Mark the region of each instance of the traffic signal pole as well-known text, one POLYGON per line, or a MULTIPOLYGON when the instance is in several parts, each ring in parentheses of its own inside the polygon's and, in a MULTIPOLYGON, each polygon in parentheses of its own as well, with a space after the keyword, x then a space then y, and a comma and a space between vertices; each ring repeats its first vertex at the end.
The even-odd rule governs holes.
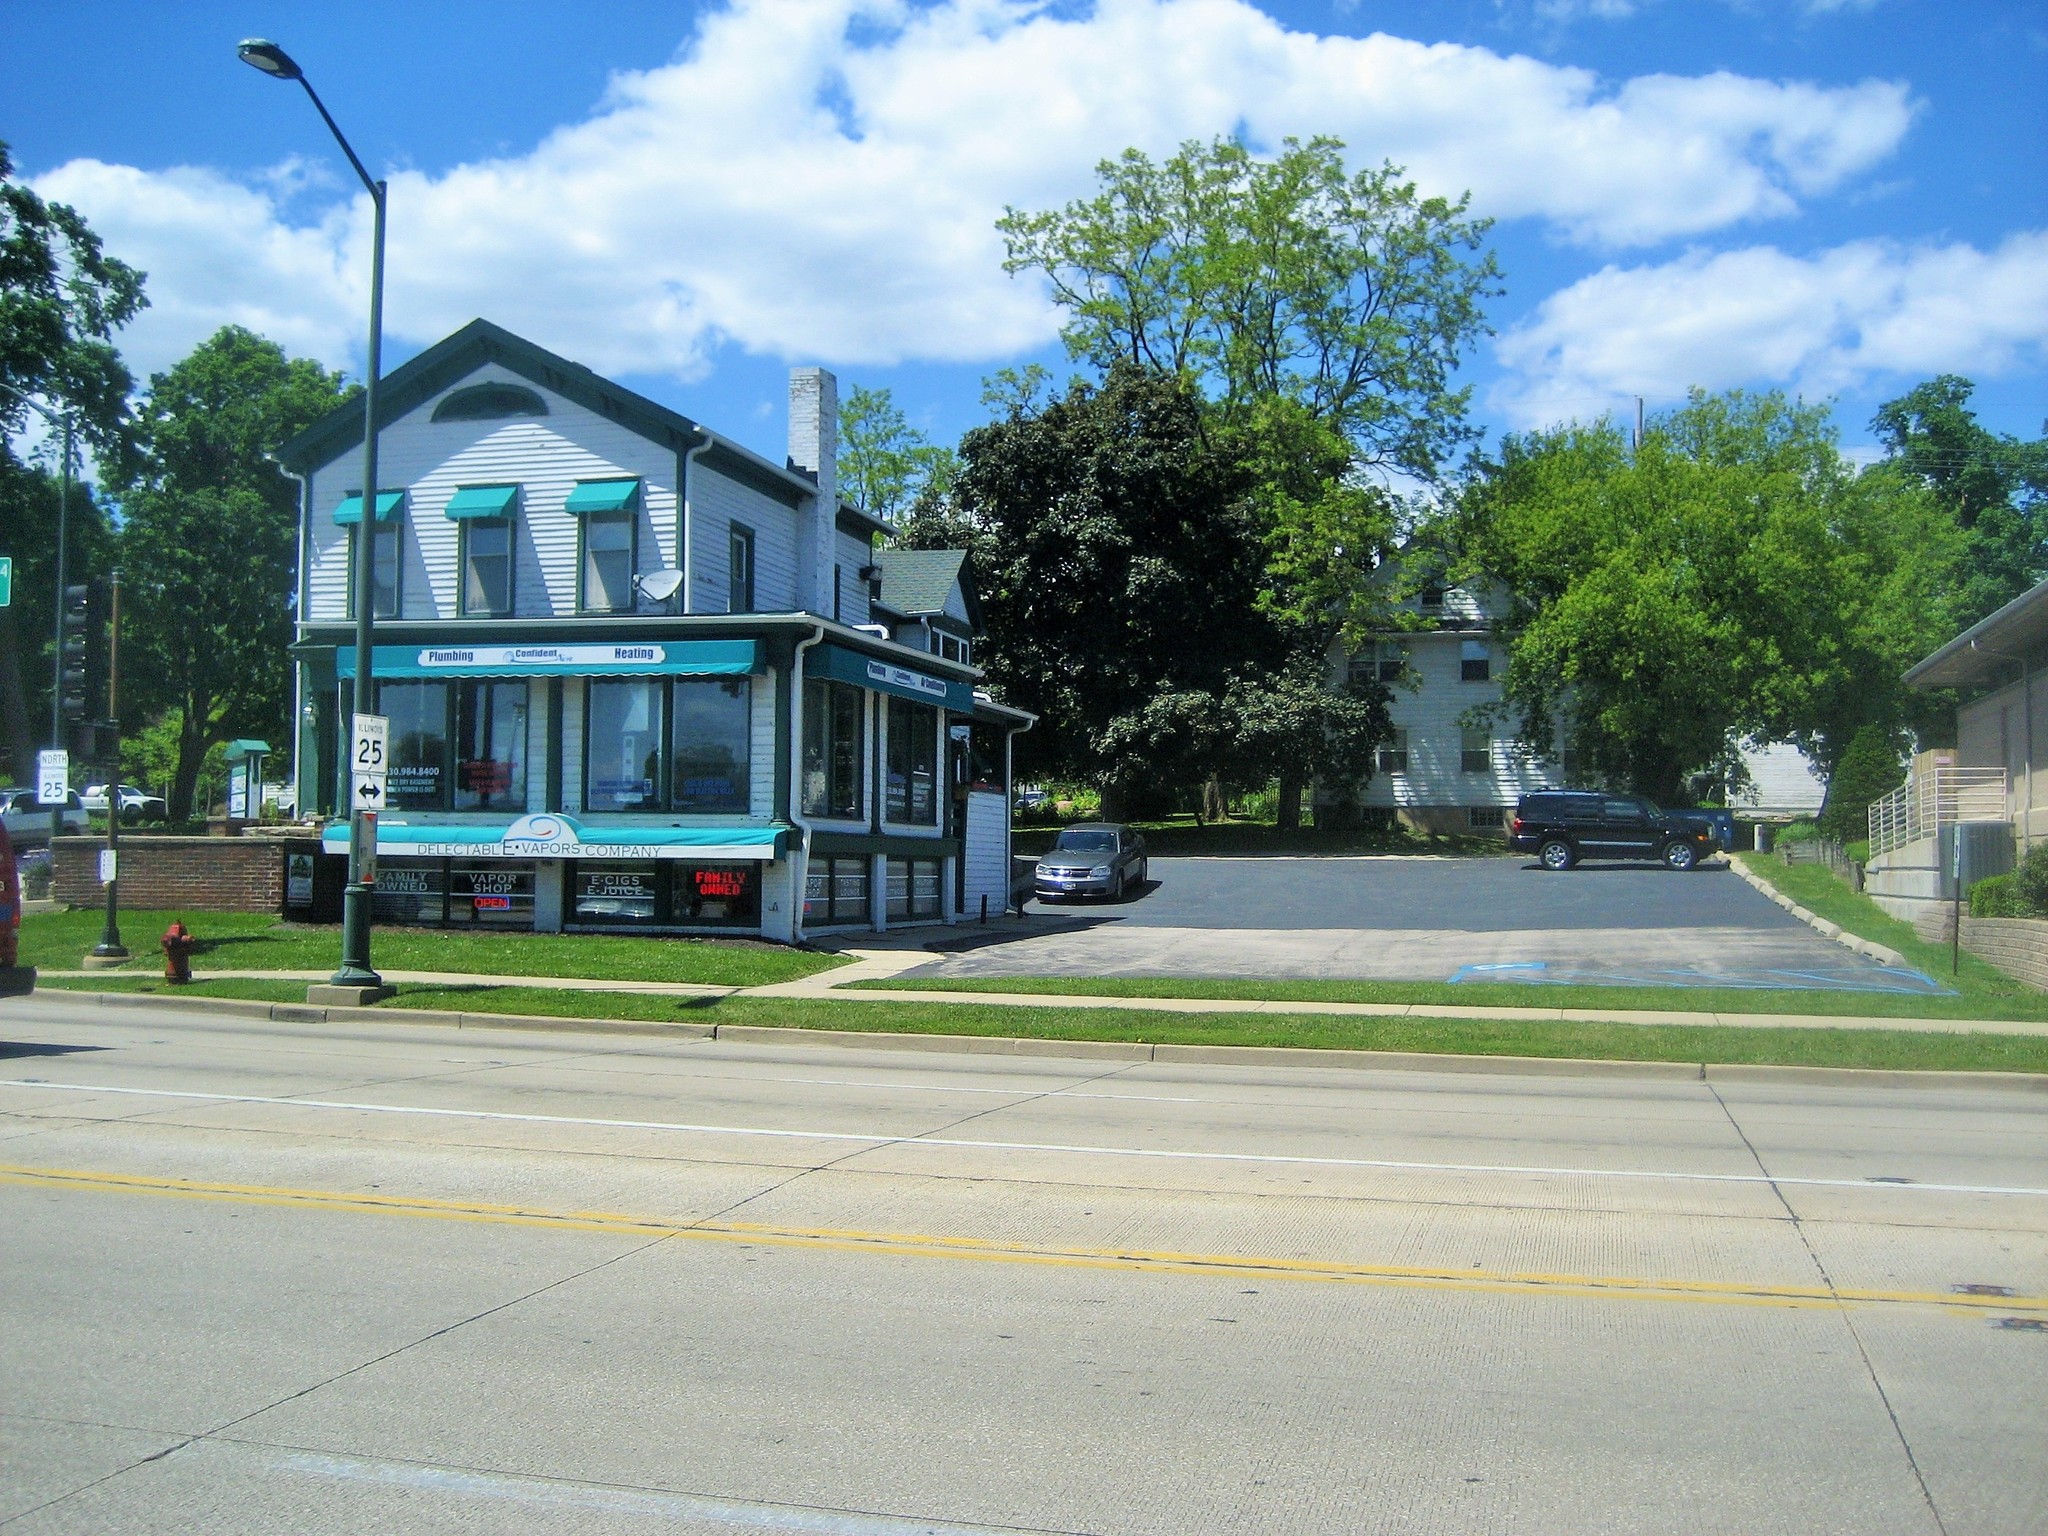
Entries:
MULTIPOLYGON (((73 423, 68 411, 61 422, 60 490, 56 553, 54 630, 52 715, 50 746, 53 751, 64 747, 62 726, 64 607, 66 581, 67 531, 73 445, 73 423)), ((50 846, 52 869, 54 875, 55 843, 61 832, 65 804, 61 801, 53 807, 50 846)))
POLYGON ((105 922, 102 937, 91 953, 91 958, 104 963, 126 961, 130 952, 123 946, 118 925, 118 829, 120 818, 120 767, 118 751, 118 658, 121 580, 118 569, 111 575, 106 719, 115 724, 112 762, 105 765, 108 805, 105 852, 107 863, 105 922))

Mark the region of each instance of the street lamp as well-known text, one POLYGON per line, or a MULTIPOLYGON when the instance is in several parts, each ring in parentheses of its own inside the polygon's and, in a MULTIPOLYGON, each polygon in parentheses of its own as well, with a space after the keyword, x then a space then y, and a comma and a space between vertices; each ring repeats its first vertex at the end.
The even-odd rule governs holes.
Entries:
MULTIPOLYGON (((386 184, 371 177, 295 60, 270 40, 257 38, 241 41, 236 52, 245 63, 275 78, 300 83, 373 200, 374 219, 372 275, 365 401, 361 517, 356 536, 351 584, 355 613, 355 668, 353 708, 357 716, 375 713, 372 677, 375 519, 378 496, 377 399, 381 359, 381 325, 386 212, 386 184)), ((359 1002, 390 994, 370 962, 371 890, 364 874, 375 850, 367 845, 375 823, 365 823, 364 813, 351 803, 348 878, 344 896, 342 961, 328 985, 360 993, 359 1002)))

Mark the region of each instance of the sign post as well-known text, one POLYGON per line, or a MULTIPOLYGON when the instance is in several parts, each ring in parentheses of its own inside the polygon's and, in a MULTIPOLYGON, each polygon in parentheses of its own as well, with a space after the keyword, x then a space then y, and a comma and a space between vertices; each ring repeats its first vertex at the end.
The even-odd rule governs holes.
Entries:
POLYGON ((387 796, 389 761, 388 753, 389 717, 361 714, 354 714, 352 729, 350 815, 384 810, 387 796))

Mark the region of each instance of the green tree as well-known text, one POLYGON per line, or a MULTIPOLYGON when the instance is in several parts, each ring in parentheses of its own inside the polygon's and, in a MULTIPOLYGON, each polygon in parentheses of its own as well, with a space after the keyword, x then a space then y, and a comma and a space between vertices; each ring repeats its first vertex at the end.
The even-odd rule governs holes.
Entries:
POLYGON ((1968 557, 1955 597, 1955 619, 1964 627, 1977 621, 2040 581, 2048 569, 2048 438, 2028 442, 1984 429, 1968 406, 1974 383, 1956 375, 1942 375, 1881 406, 1872 423, 1896 471, 1925 486, 1967 537, 1968 557))
POLYGON ((140 417, 148 445, 148 460, 123 502, 122 558, 133 600, 124 618, 125 692, 143 714, 174 713, 179 725, 177 762, 167 797, 174 820, 191 815, 194 789, 211 746, 237 736, 289 740, 291 598, 296 559, 297 499, 295 487, 264 454, 351 396, 340 377, 240 327, 223 328, 167 372, 154 376, 140 417))
POLYGON ((1817 820, 1822 831, 1842 842, 1856 841, 1867 835, 1867 807, 1905 781, 1905 743, 1897 729, 1871 722, 1859 730, 1842 755, 1828 784, 1825 803, 1817 820))
MULTIPOLYGON (((0 752, 13 776, 26 775, 47 709, 54 610, 58 477, 16 459, 13 439, 41 420, 20 396, 37 396, 52 409, 73 414, 102 470, 119 478, 131 454, 126 402, 133 384, 110 338, 144 306, 142 274, 105 254, 101 241, 73 208, 45 201, 15 177, 8 146, 0 141, 0 552, 15 559, 13 602, 0 610, 0 752)), ((104 518, 84 487, 76 485, 67 515, 73 535, 67 575, 76 580, 104 573, 104 518)))
POLYGON ((1452 532, 1465 578, 1496 581, 1511 597, 1502 711, 1515 719, 1524 745, 1547 758, 1561 736, 1591 774, 1668 799, 1682 796, 1688 774, 1724 759, 1731 739, 1797 739, 1819 751, 1826 767, 1864 723, 1895 724, 1899 671, 1947 626, 1936 597, 1952 579, 1956 552, 1953 528, 1894 478, 1859 478, 1840 456, 1827 413, 1777 396, 1694 392, 1686 406, 1655 422, 1635 452, 1611 421, 1510 438, 1463 495, 1452 532))
MULTIPOLYGON (((1389 623, 1386 588, 1369 576, 1392 549, 1397 518, 1381 478, 1388 471, 1430 478, 1473 433, 1465 420, 1469 394, 1450 383, 1465 347, 1485 330, 1482 301, 1497 290, 1497 266, 1482 249, 1488 222, 1469 217, 1468 200, 1424 199, 1392 164, 1349 174, 1340 141, 1320 136, 1261 159, 1233 139, 1188 143, 1161 164, 1135 149, 1099 165, 1097 195, 1049 212, 1008 211, 998 226, 1007 243, 1007 271, 1041 273, 1069 317, 1062 336, 1070 355, 1104 369, 1117 361, 1186 377, 1206 395, 1205 432, 1248 469, 1265 564, 1259 609, 1285 636, 1288 656, 1271 680, 1321 676, 1332 640, 1360 636, 1389 623)), ((1295 823, 1305 776, 1333 733, 1329 721, 1356 702, 1328 689, 1317 708, 1279 712, 1301 726, 1291 749, 1280 753, 1280 820, 1295 823)))
POLYGON ((854 386, 840 408, 838 464, 839 490, 859 507, 886 522, 897 522, 921 495, 942 495, 957 466, 952 449, 932 444, 894 404, 890 391, 854 386))
POLYGON ((1284 649, 1257 611, 1264 541, 1245 497, 1243 466, 1205 439, 1201 398, 1182 379, 1116 364, 1099 388, 1080 381, 1038 414, 1014 416, 966 434, 950 506, 928 508, 907 530, 912 536, 974 551, 987 631, 986 666, 1006 699, 1038 714, 1042 723, 1019 741, 1029 771, 1099 783, 1110 816, 1141 786, 1195 782, 1214 770, 1228 734, 1226 702, 1241 674, 1276 665, 1284 649))

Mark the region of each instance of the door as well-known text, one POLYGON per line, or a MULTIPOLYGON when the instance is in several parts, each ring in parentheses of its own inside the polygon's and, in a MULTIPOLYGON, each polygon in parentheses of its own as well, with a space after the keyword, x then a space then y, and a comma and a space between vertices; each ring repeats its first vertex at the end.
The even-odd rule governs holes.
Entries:
POLYGON ((1612 855, 1652 857, 1656 849, 1659 834, 1643 804, 1633 799, 1610 797, 1603 801, 1601 835, 1605 851, 1612 855))

